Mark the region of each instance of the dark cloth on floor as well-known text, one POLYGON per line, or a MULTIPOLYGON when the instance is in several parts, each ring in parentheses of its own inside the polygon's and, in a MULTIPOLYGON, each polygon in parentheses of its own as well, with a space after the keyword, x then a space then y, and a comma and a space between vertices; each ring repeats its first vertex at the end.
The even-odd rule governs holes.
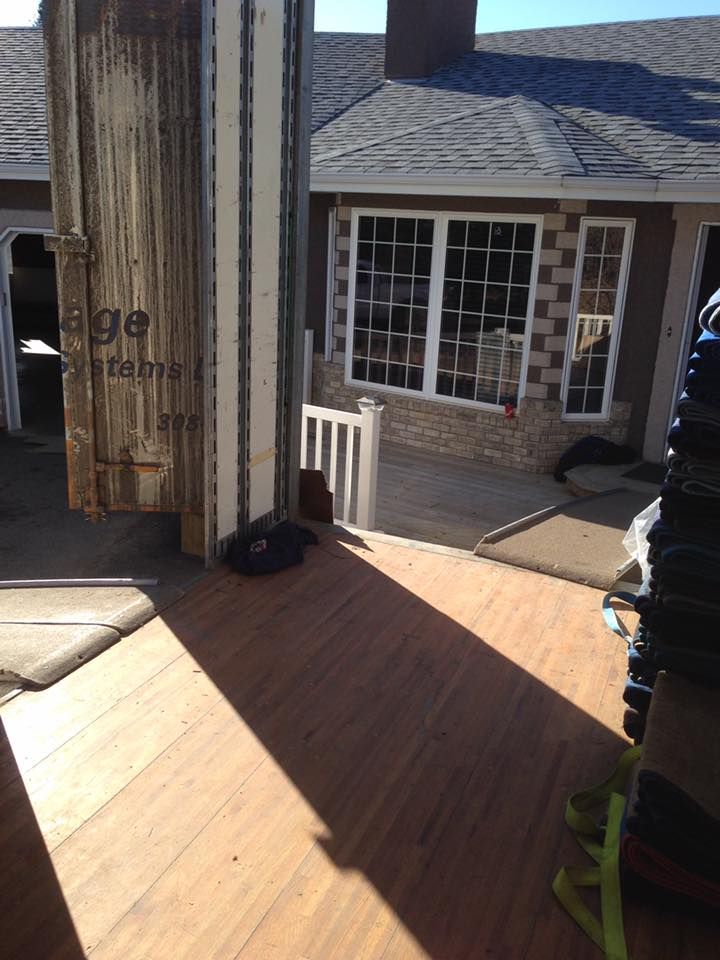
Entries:
POLYGON ((584 464, 619 464, 632 463, 638 458, 634 449, 628 446, 618 445, 599 436, 591 435, 578 441, 562 454, 554 472, 554 479, 559 482, 565 482, 565 473, 574 467, 584 464))
POLYGON ((625 684, 623 695, 624 702, 630 707, 642 714, 646 714, 648 710, 653 691, 651 687, 637 682, 629 678, 625 684))

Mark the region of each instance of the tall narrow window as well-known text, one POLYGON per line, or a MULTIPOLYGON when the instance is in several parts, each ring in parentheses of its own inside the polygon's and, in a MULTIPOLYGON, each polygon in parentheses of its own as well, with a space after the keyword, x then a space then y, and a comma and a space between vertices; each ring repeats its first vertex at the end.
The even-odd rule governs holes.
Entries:
POLYGON ((521 223, 450 219, 448 225, 436 390, 436 394, 497 405, 517 403, 520 384, 535 240, 535 223, 521 223))
POLYGON ((566 366, 565 389, 565 416, 582 418, 607 417, 609 411, 632 235, 632 222, 584 220, 582 224, 574 291, 574 325, 568 341, 569 351, 566 366))
POLYGON ((422 392, 426 352, 430 279, 435 221, 416 217, 376 216, 359 216, 352 349, 352 380, 422 392))

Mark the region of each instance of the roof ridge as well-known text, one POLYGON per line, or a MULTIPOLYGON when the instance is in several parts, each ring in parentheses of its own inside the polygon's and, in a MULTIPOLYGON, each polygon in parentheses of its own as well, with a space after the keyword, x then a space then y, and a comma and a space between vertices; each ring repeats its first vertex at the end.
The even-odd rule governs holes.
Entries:
POLYGON ((471 110, 444 116, 435 120, 425 121, 398 130, 386 136, 372 138, 364 141, 354 143, 350 148, 343 148, 318 155, 313 159, 318 162, 341 157, 371 147, 390 142, 410 134, 455 122, 475 115, 500 109, 505 101, 491 103, 471 110))
POLYGON ((556 119, 561 116, 556 110, 541 100, 535 100, 517 93, 506 100, 521 129, 525 134, 528 143, 543 170, 549 173, 557 173, 558 166, 563 167, 563 173, 570 175, 586 175, 587 171, 577 154, 565 137, 556 119))

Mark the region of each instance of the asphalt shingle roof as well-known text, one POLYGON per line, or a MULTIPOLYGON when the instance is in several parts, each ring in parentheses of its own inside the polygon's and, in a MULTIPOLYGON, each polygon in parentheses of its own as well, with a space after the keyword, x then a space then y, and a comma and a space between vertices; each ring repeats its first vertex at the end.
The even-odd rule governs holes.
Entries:
MULTIPOLYGON (((315 34, 313 72, 313 170, 318 173, 387 174, 394 173, 479 176, 577 176, 720 181, 720 17, 695 17, 479 35, 474 50, 422 81, 387 82, 384 78, 384 36, 375 34, 315 34)), ((0 28, 0 163, 47 163, 47 144, 41 31, 34 29, 0 28)))
POLYGON ((28 28, 0 28, 0 146, 0 163, 12 163, 25 164, 34 163, 47 164, 48 156, 42 32, 38 29, 28 28))
MULTIPOLYGON (((313 136, 313 169, 319 172, 382 174, 386 173, 543 176, 552 175, 693 180, 720 179, 720 17, 696 17, 478 35, 475 49, 425 80, 382 83, 320 125, 313 136), (437 120, 461 115, 466 120, 444 124, 437 120)), ((339 34, 330 49, 336 62, 343 60, 343 47, 356 58, 364 41, 339 34)))

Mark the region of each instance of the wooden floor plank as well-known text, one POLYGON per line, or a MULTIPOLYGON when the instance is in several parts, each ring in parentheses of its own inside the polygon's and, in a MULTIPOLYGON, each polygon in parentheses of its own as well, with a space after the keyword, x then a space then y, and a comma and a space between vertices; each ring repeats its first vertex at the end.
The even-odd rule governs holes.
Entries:
MULTIPOLYGON (((82 717, 83 670, 59 684, 44 706, 41 694, 11 718, 24 756, 40 758, 23 775, 38 819, 31 844, 32 811, 12 780, 0 794, 6 869, 0 884, 9 932, 5 943, 26 960, 82 960, 56 893, 61 890, 85 955, 97 960, 330 960, 472 960, 548 960, 553 956, 590 960, 596 950, 554 902, 549 883, 559 865, 584 861, 562 823, 566 794, 603 777, 627 743, 619 732, 625 651, 602 624, 597 590, 522 571, 327 532, 301 568, 259 581, 223 575, 200 584, 189 599, 137 633, 136 643, 119 644, 92 675, 99 682, 82 717), (150 662, 157 647, 156 671, 125 697, 111 675, 132 676, 126 661, 142 650, 150 662), (41 828, 53 850, 44 883, 32 884, 32 867, 49 863, 35 836, 41 828), (58 932, 50 950, 33 923, 50 901, 48 929, 58 932), (32 742, 57 713, 64 740, 50 732, 44 746, 32 742), (23 737, 17 726, 24 715, 34 736, 23 737)), ((713 941, 703 923, 642 908, 629 911, 628 930, 635 960, 702 960, 713 941)))

